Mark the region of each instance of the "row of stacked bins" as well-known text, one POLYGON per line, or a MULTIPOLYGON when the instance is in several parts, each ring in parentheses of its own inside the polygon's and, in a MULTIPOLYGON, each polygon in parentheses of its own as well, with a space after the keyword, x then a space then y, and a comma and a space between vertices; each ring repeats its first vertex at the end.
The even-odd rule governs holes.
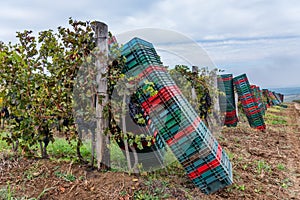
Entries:
POLYGON ((240 100, 244 113, 245 113, 249 123, 251 127, 264 131, 266 129, 266 125, 265 125, 262 113, 258 106, 258 103, 251 90, 249 82, 247 77, 245 73, 241 75, 233 78, 233 82, 234 84, 239 97, 239 102, 240 100))
POLYGON ((268 107, 266 101, 267 103, 267 98, 264 96, 263 89, 261 89, 258 87, 260 98, 264 108, 264 115, 268 107))
POLYGON ((266 108, 264 103, 263 102, 260 88, 259 87, 255 85, 251 85, 250 87, 256 101, 258 105, 258 107, 261 113, 264 115, 265 113, 266 108))
POLYGON ((273 94, 275 97, 279 105, 280 104, 282 103, 279 93, 273 92, 273 94))
POLYGON ((273 105, 278 105, 281 103, 279 101, 274 94, 274 92, 270 91, 269 92, 269 96, 270 96, 273 103, 273 105))
POLYGON ((221 113, 225 113, 224 125, 228 126, 229 127, 235 127, 237 126, 238 120, 236 110, 235 97, 233 83, 233 75, 231 74, 223 74, 218 76, 218 89, 219 89, 221 93, 219 96, 219 102, 221 113))
POLYGON ((138 84, 136 94, 137 101, 142 107, 144 117, 149 117, 149 123, 153 128, 150 134, 154 135, 154 131, 157 131, 157 141, 167 144, 178 160, 184 168, 188 176, 196 186, 200 188, 202 192, 207 194, 212 193, 233 183, 232 172, 232 167, 227 155, 220 145, 216 140, 179 89, 169 74, 167 70, 162 64, 152 44, 139 38, 134 38, 123 46, 122 54, 127 60, 123 72, 129 77, 137 77, 138 84), (153 83, 157 94, 151 96, 149 92, 145 89, 148 85, 145 83, 153 83))
POLYGON ((268 95, 270 94, 268 89, 263 89, 263 93, 264 103, 266 104, 267 108, 268 108, 272 106, 273 106, 273 101, 272 101, 270 96, 268 95))
POLYGON ((281 94, 276 93, 268 90, 269 89, 263 89, 263 94, 266 100, 267 107, 268 107, 281 104, 283 101, 283 95, 281 94))
POLYGON ((281 102, 283 103, 284 99, 284 95, 280 93, 278 94, 281 102))

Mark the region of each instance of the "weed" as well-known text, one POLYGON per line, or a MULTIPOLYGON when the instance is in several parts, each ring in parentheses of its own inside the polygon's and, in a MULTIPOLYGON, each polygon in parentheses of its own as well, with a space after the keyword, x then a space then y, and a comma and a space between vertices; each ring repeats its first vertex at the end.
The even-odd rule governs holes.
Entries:
POLYGON ((260 193, 262 191, 262 187, 258 187, 260 188, 255 188, 254 191, 256 193, 260 193))
POLYGON ((160 200, 160 198, 156 196, 154 196, 148 193, 149 192, 140 191, 136 191, 134 194, 134 199, 139 200, 160 200))
POLYGON ((245 191, 245 185, 240 185, 234 184, 234 186, 237 190, 244 191, 245 191))
POLYGON ((59 171, 55 171, 54 173, 56 177, 57 176, 59 178, 61 178, 67 181, 72 182, 76 180, 76 176, 75 176, 71 173, 63 173, 59 171))
POLYGON ((277 169, 282 171, 285 170, 285 165, 281 163, 280 162, 277 166, 277 169))
POLYGON ((125 190, 123 190, 119 192, 119 195, 122 196, 126 196, 127 195, 127 191, 125 190))
POLYGON ((271 172, 271 168, 264 160, 260 160, 258 161, 257 162, 257 171, 260 175, 263 171, 270 172, 271 172))
POLYGON ((242 167, 244 171, 248 168, 248 164, 243 165, 242 167))
POLYGON ((287 189, 288 187, 288 186, 284 181, 281 185, 282 188, 287 189))
POLYGON ((233 153, 229 152, 227 152, 228 158, 232 161, 233 158, 235 157, 233 153))
POLYGON ((290 186, 291 186, 292 183, 291 182, 289 178, 287 178, 281 181, 281 187, 285 189, 286 189, 290 186))

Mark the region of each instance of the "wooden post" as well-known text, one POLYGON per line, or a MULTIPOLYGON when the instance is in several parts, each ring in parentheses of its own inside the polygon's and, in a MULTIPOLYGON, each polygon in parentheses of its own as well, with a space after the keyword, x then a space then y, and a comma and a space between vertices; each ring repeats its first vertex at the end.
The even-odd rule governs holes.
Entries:
POLYGON ((103 111, 105 106, 107 106, 108 101, 107 82, 107 77, 108 55, 108 46, 107 42, 108 34, 108 26, 104 23, 96 21, 91 24, 95 32, 97 52, 96 55, 96 60, 95 62, 97 71, 96 80, 97 84, 96 107, 96 119, 97 123, 96 136, 96 146, 95 144, 97 159, 97 167, 100 171, 100 169, 108 169, 110 164, 110 155, 108 147, 109 143, 109 136, 104 133, 108 128, 108 119, 104 117, 103 111))

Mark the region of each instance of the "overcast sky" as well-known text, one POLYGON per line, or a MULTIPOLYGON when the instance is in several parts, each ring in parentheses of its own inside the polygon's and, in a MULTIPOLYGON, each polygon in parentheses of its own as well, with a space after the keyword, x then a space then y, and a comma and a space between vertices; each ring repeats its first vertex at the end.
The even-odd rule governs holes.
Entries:
MULTIPOLYGON (((55 29, 59 26, 67 26, 69 17, 85 21, 98 20, 107 23, 112 34, 120 35, 127 31, 146 28, 162 29, 178 33, 196 42, 205 50, 215 66, 235 75, 246 73, 251 82, 264 88, 296 86, 300 87, 300 0, 254 0, 250 1, 232 0, 152 0, 129 0, 125 1, 105 0, 87 0, 83 1, 59 0, 11 0, 1 1, 0 22, 0 40, 6 42, 10 41, 15 42, 15 32, 29 29, 36 32, 47 29, 55 29)), ((191 65, 195 64, 193 60, 189 60, 191 65)), ((167 57, 162 59, 168 62, 167 57)), ((162 52, 162 58, 166 55, 162 52)), ((170 66, 170 63, 163 63, 170 66)))

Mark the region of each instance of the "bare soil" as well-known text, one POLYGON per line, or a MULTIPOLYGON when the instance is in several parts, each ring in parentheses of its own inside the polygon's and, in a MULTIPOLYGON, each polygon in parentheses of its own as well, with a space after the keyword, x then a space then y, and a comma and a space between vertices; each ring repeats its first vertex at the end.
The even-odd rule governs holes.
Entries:
POLYGON ((181 168, 170 167, 171 171, 161 169, 159 172, 147 173, 137 176, 119 172, 98 172, 78 163, 62 162, 46 159, 30 159, 18 156, 13 157, 4 152, 0 153, 0 189, 9 187, 15 197, 26 199, 32 198, 43 199, 87 199, 91 200, 98 199, 211 199, 300 199, 300 104, 289 104, 289 108, 283 108, 272 114, 286 117, 288 124, 268 125, 265 133, 251 129, 246 122, 242 122, 235 128, 224 128, 221 134, 215 136, 231 158, 233 168, 234 184, 222 190, 210 195, 203 194, 184 176, 181 168))

